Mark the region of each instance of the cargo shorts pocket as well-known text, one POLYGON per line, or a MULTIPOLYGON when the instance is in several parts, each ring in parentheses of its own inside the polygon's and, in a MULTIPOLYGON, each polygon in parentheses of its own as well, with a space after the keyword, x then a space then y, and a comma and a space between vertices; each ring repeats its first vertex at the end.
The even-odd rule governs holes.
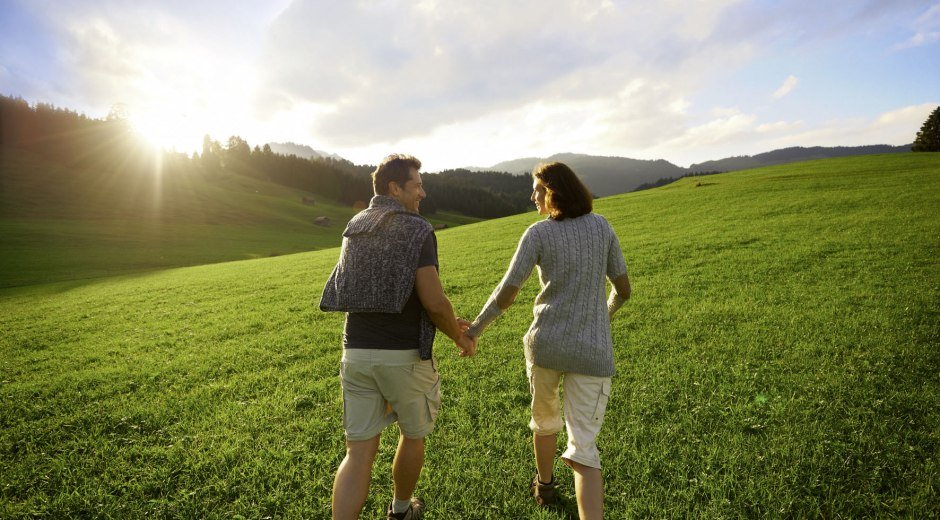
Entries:
POLYGON ((603 422, 604 417, 606 410, 608 404, 611 386, 611 381, 608 379, 601 384, 597 398, 594 411, 592 415, 593 422, 603 422))
POLYGON ((441 379, 439 374, 435 382, 425 394, 428 412, 429 421, 433 423, 438 416, 442 401, 440 385, 441 385, 441 379))
POLYGON ((342 401, 342 426, 345 431, 348 426, 347 401, 345 378, 345 374, 346 362, 340 362, 339 373, 340 385, 342 401))

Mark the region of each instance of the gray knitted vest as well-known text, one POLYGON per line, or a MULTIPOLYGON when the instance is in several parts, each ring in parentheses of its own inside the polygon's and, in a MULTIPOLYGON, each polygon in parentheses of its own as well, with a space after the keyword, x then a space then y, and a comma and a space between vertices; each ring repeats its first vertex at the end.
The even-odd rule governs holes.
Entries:
MULTIPOLYGON (((418 214, 408 211, 396 199, 378 194, 370 202, 370 206, 352 218, 345 229, 340 258, 324 287, 319 306, 322 311, 401 313, 414 288, 417 267, 423 243, 433 231, 431 224, 418 214)), ((421 359, 431 359, 436 328, 423 308, 420 314, 419 352, 421 359)))

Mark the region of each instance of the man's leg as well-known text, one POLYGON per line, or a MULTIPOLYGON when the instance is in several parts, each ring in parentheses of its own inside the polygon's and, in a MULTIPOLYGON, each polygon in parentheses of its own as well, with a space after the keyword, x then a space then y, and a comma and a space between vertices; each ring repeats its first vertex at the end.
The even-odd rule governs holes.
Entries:
POLYGON ((425 447, 424 438, 412 439, 401 434, 392 469, 394 487, 394 498, 401 501, 410 500, 413 494, 424 463, 425 447))
POLYGON ((533 441, 534 451, 539 481, 546 483, 550 483, 553 479, 553 468, 557 445, 557 434, 540 435, 533 432, 533 441))
POLYGON ((571 460, 567 460, 568 465, 572 468, 574 474, 575 488, 580 520, 603 519, 603 481, 600 469, 587 466, 571 460))
POLYGON ((357 520, 367 498, 370 485, 372 465, 375 459, 379 447, 380 435, 363 441, 347 441, 347 448, 346 455, 339 467, 334 480, 332 499, 333 520, 357 520))

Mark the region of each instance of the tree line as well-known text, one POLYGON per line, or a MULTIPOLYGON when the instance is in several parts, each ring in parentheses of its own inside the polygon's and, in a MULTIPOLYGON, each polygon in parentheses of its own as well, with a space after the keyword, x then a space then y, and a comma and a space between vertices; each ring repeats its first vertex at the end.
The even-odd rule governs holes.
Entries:
MULTIPOLYGON (((116 106, 105 119, 91 118, 71 110, 43 103, 31 105, 22 99, 0 95, 0 147, 14 147, 30 151, 71 168, 98 169, 136 174, 152 168, 155 154, 161 154, 166 175, 199 175, 211 182, 232 175, 242 175, 306 191, 314 195, 352 206, 367 204, 373 193, 371 175, 374 165, 358 165, 338 158, 308 158, 274 153, 269 145, 253 146, 238 135, 221 142, 205 135, 201 150, 188 154, 166 151, 156 152, 150 149, 137 137, 120 106, 116 106)), ((434 214, 438 211, 450 211, 481 218, 496 218, 530 210, 528 199, 532 182, 527 176, 498 172, 470 172, 466 170, 450 170, 436 174, 424 174, 424 181, 428 196, 422 203, 422 213, 434 214)))

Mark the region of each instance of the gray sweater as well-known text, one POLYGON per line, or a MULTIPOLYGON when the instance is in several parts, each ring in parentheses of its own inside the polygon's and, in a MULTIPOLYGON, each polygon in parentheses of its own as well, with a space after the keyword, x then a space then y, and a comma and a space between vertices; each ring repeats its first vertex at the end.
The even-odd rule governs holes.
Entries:
MULTIPOLYGON (((393 197, 377 195, 370 202, 370 206, 351 219, 345 231, 339 260, 324 287, 319 307, 323 311, 401 313, 414 288, 421 247, 433 230, 431 224, 418 214, 408 211, 393 197)), ((436 327, 422 308, 419 327, 419 350, 421 359, 431 359, 436 327)))
MULTIPOLYGON (((521 287, 529 277, 534 267, 538 266, 541 291, 536 298, 533 311, 534 320, 523 339, 526 359, 536 365, 561 371, 608 377, 615 373, 611 332, 606 303, 606 278, 612 280, 628 272, 617 236, 608 222, 598 214, 590 213, 580 217, 558 221, 547 219, 531 225, 523 235, 507 272, 486 305, 495 305, 496 296, 504 285, 521 287)), ((469 331, 471 335, 478 336, 486 325, 482 319, 486 306, 469 331)))

